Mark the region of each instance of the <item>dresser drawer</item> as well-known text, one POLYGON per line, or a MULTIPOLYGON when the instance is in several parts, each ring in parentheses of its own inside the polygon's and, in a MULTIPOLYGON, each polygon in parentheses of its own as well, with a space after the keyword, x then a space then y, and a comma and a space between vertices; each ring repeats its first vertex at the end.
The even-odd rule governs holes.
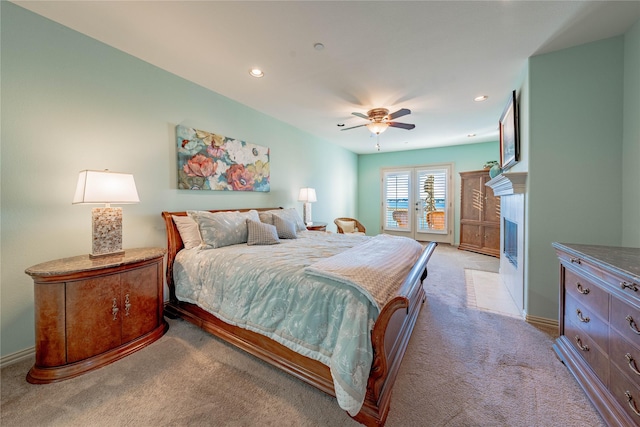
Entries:
POLYGON ((636 425, 640 425, 640 388, 626 377, 619 369, 612 367, 611 372, 611 384, 610 391, 614 398, 629 416, 633 420, 635 421, 636 425))
POLYGON ((596 375, 605 386, 609 385, 609 360, 607 354, 602 351, 589 336, 570 320, 565 320, 565 335, 567 339, 589 365, 596 375))
POLYGON ((598 316, 590 307, 583 305, 567 294, 565 301, 565 330, 567 322, 571 322, 577 326, 582 334, 587 334, 600 348, 606 354, 609 350, 608 345, 609 327, 605 320, 598 316))
POLYGON ((640 349, 630 343, 619 334, 612 329, 610 331, 609 343, 610 349, 609 355, 610 361, 616 365, 618 369, 622 371, 640 388, 640 349))
POLYGON ((636 346, 640 347, 640 311, 634 306, 626 303, 615 297, 611 297, 611 307, 610 326, 636 346))
POLYGON ((589 307, 603 319, 608 319, 609 301, 609 294, 604 290, 583 276, 565 268, 565 292, 573 297, 584 307, 589 307))

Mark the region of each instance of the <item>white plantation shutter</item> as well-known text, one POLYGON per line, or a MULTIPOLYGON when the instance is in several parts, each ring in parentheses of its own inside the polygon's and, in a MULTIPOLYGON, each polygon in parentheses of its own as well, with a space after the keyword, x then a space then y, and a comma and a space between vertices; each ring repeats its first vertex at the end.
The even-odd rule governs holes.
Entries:
POLYGON ((392 171, 384 174, 384 192, 385 196, 383 200, 385 216, 385 228, 400 228, 398 223, 393 217, 394 212, 408 212, 409 195, 410 171, 392 171))

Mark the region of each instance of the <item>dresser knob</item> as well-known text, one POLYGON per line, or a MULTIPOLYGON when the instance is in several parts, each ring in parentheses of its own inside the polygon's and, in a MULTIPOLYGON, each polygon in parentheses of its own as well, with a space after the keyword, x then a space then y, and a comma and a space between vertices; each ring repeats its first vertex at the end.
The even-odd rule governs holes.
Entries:
POLYGON ((639 335, 640 335, 640 331, 636 326, 636 324, 634 320, 631 315, 627 315, 625 319, 627 320, 629 324, 629 328, 635 333, 639 335))
POLYGON ((115 298, 113 298, 112 309, 113 321, 117 320, 117 316, 119 309, 117 305, 117 299, 115 298))
POLYGON ((579 292, 584 295, 585 295, 589 294, 590 290, 589 288, 583 288, 582 284, 579 282, 578 281, 576 286, 578 291, 579 292))
POLYGON ((633 397, 629 391, 625 391, 625 396, 627 397, 629 406, 632 410, 637 416, 640 416, 640 412, 636 407, 633 397))
POLYGON ((635 361, 630 353, 626 353, 625 357, 627 360, 628 364, 630 368, 636 375, 640 375, 640 371, 638 371, 635 361))
POLYGON ((588 345, 583 345, 581 340, 579 336, 576 336, 575 339, 576 343, 581 350, 584 351, 589 351, 589 349, 588 345))
POLYGON ((591 320, 590 319, 589 317, 583 317, 583 315, 580 309, 576 309, 576 312, 577 316, 581 322, 586 323, 587 323, 591 320))

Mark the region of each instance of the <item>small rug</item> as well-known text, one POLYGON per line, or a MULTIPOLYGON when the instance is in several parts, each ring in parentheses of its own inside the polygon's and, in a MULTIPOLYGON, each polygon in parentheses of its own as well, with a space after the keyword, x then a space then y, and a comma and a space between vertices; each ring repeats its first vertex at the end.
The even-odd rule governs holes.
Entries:
POLYGON ((467 307, 495 313, 511 317, 522 318, 516 305, 506 287, 503 283, 498 273, 484 271, 472 269, 465 269, 465 279, 467 291, 467 307))

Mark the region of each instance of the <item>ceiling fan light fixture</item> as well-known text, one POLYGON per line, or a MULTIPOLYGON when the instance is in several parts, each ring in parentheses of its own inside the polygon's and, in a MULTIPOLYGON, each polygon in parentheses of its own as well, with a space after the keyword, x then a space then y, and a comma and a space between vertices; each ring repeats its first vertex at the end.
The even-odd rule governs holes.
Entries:
POLYGON ((373 133, 377 135, 378 135, 383 132, 389 127, 389 123, 379 122, 371 122, 366 125, 367 128, 373 133))

